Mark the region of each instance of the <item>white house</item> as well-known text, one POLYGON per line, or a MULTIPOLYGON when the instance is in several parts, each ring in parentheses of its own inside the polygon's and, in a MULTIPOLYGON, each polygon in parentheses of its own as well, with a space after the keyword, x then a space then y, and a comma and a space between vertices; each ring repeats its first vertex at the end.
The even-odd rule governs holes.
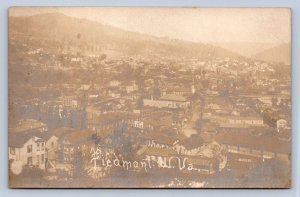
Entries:
POLYGON ((133 127, 134 126, 136 128, 143 129, 143 121, 139 120, 135 120, 134 123, 133 127))
POLYGON ((21 163, 23 168, 26 167, 37 167, 41 169, 45 169, 46 157, 47 157, 46 152, 45 141, 41 138, 34 136, 29 136, 19 133, 14 133, 9 135, 9 160, 12 164, 15 161, 21 163))

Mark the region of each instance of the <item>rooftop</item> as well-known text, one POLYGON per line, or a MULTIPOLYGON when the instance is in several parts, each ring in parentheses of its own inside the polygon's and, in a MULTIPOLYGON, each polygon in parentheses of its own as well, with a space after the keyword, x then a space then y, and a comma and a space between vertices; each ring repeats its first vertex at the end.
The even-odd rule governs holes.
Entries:
POLYGON ((87 130, 76 130, 78 131, 74 131, 65 135, 63 139, 68 141, 69 143, 73 145, 78 144, 82 144, 80 143, 86 142, 91 140, 92 133, 87 130))
POLYGON ((33 119, 26 119, 19 121, 19 122, 15 128, 11 130, 14 130, 16 132, 22 132, 30 130, 37 129, 42 127, 46 127, 46 123, 45 125, 43 122, 33 119))
POLYGON ((39 140, 44 141, 44 140, 36 136, 33 136, 26 133, 19 133, 13 132, 9 132, 9 138, 8 136, 9 143, 9 147, 13 147, 20 148, 30 139, 34 137, 35 138, 39 140))
POLYGON ((289 154, 291 153, 291 148, 290 141, 283 141, 274 136, 254 136, 248 133, 237 133, 239 134, 228 132, 219 132, 216 137, 216 141, 222 144, 233 145, 238 145, 260 150, 274 152, 289 154))
POLYGON ((176 101, 177 102, 186 102, 187 100, 187 98, 183 96, 179 95, 171 94, 167 94, 165 95, 161 97, 160 96, 160 100, 176 101))

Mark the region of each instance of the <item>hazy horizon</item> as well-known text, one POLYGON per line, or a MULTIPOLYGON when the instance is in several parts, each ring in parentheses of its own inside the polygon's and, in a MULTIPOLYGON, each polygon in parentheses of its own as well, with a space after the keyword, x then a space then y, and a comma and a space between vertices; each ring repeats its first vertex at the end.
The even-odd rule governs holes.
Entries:
POLYGON ((281 8, 275 9, 274 8, 268 9, 252 8, 248 10, 247 8, 217 8, 218 15, 215 9, 203 8, 150 8, 144 7, 140 8, 130 7, 60 7, 13 7, 13 11, 9 11, 9 16, 30 16, 49 13, 61 13, 67 16, 86 19, 119 28, 128 31, 159 37, 167 37, 171 39, 176 39, 185 41, 207 43, 257 43, 277 45, 291 42, 290 14, 290 10, 281 8), (232 9, 236 9, 232 15, 232 9), (282 28, 287 25, 289 28, 282 28))

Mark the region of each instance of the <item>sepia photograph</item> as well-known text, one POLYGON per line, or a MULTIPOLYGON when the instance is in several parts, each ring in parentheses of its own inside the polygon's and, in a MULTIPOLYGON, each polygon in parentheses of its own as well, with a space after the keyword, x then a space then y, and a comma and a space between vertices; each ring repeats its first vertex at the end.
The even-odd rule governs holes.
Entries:
POLYGON ((287 8, 213 8, 191 7, 10 7, 8 11, 8 174, 9 188, 291 188, 292 133, 291 74, 291 10, 287 8))

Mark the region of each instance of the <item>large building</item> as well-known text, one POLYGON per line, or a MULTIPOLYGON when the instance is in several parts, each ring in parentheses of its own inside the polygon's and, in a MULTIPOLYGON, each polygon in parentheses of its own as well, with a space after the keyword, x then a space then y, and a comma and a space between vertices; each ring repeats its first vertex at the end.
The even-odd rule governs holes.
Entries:
POLYGON ((165 95, 156 100, 152 98, 150 99, 143 99, 143 102, 144 106, 147 106, 161 108, 168 108, 173 109, 182 108, 186 108, 190 106, 190 101, 188 101, 188 99, 180 95, 168 94, 165 95))

